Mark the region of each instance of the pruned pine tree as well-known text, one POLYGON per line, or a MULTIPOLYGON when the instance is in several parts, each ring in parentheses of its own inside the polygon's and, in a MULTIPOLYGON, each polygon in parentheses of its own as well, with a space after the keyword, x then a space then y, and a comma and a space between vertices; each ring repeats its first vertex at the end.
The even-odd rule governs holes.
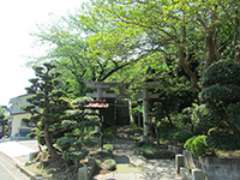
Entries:
POLYGON ((59 79, 60 74, 55 71, 55 66, 48 63, 46 63, 40 66, 34 68, 36 78, 30 79, 31 87, 26 88, 27 92, 30 96, 28 100, 30 105, 26 107, 26 111, 32 114, 31 115, 30 121, 35 122, 36 126, 34 134, 37 138, 39 143, 46 146, 50 157, 50 159, 57 159, 59 156, 58 151, 54 145, 56 143, 57 137, 61 136, 61 123, 65 115, 65 111, 70 108, 70 104, 67 100, 63 91, 61 91, 61 82, 59 79))
POLYGON ((67 111, 66 112, 66 119, 62 121, 62 125, 63 131, 62 136, 57 139, 56 146, 60 151, 63 159, 67 162, 73 163, 77 167, 79 166, 79 162, 87 156, 90 148, 94 148, 98 145, 99 137, 99 132, 97 127, 101 126, 100 125, 100 121, 99 114, 96 110, 86 109, 85 106, 89 101, 92 101, 92 99, 87 97, 81 97, 72 101, 72 109, 67 111))

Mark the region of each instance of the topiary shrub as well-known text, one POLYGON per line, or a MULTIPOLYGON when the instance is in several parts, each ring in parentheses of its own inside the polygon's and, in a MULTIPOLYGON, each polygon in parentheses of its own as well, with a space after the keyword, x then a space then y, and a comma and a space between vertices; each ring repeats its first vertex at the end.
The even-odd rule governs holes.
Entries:
POLYGON ((204 73, 202 79, 203 80, 202 83, 204 87, 207 87, 216 84, 223 84, 221 85, 234 84, 240 86, 240 65, 233 62, 227 61, 220 61, 211 65, 204 73))
POLYGON ((213 128, 209 130, 208 135, 208 145, 213 148, 215 149, 228 150, 235 150, 240 149, 240 144, 239 137, 235 135, 234 135, 232 131, 229 131, 224 128, 213 128))
POLYGON ((215 126, 215 124, 219 122, 217 118, 214 115, 206 104, 202 104, 200 105, 195 107, 192 114, 192 120, 195 124, 195 133, 198 134, 207 134, 209 129, 215 126))
POLYGON ((191 138, 187 140, 184 146, 184 148, 193 153, 194 156, 203 156, 207 154, 205 153, 209 150, 207 142, 207 136, 203 135, 198 135, 200 136, 196 136, 191 138))
POLYGON ((211 65, 204 73, 202 79, 203 89, 200 95, 200 99, 205 103, 208 110, 208 114, 206 119, 199 122, 204 126, 205 122, 209 122, 202 133, 208 133, 208 145, 214 148, 221 149, 230 149, 234 150, 240 148, 238 141, 240 137, 240 92, 240 64, 232 62, 220 61, 211 65), (228 140, 231 139, 231 141, 228 140))
POLYGON ((234 84, 228 85, 224 85, 217 84, 204 88, 200 95, 202 100, 205 102, 207 102, 212 104, 225 103, 223 104, 235 103, 240 101, 240 86, 232 85, 234 84))
POLYGON ((220 61, 211 65, 204 73, 202 79, 202 83, 204 88, 200 94, 200 98, 206 103, 211 104, 216 104, 220 103, 226 105, 233 103, 239 102, 240 100, 240 93, 239 95, 240 89, 240 64, 237 64, 233 62, 220 61))

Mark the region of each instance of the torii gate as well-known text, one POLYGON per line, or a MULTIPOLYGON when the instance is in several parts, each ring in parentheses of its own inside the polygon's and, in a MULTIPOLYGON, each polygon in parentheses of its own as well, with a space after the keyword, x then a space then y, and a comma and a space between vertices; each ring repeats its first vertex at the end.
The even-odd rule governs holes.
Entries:
MULTIPOLYGON (((86 95, 90 97, 94 98, 97 100, 105 100, 110 98, 111 99, 115 99, 114 104, 114 121, 116 124, 117 120, 117 107, 116 100, 122 98, 126 98, 126 88, 125 84, 116 82, 103 82, 89 81, 85 81, 85 83, 87 87, 96 90, 92 93, 87 93, 86 95), (119 90, 119 94, 113 93, 109 93, 106 91, 113 89, 111 88, 116 88, 119 90)), ((130 113, 131 111, 131 106, 128 105, 129 111, 130 113)), ((132 120, 131 116, 129 116, 130 120, 131 123, 132 121, 132 120)))
POLYGON ((96 100, 100 100, 106 98, 115 98, 118 96, 114 93, 107 93, 106 90, 109 89, 116 87, 120 87, 120 83, 110 82, 101 82, 89 81, 85 81, 86 86, 89 88, 96 89, 96 92, 92 93, 87 93, 87 97, 88 96, 98 99, 96 100))

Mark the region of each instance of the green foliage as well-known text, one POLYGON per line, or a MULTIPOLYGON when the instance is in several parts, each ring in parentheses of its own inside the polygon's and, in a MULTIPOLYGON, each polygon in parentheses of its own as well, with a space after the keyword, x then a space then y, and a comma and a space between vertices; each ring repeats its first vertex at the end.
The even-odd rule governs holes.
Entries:
POLYGON ((231 104, 227 107, 226 112, 229 118, 230 123, 236 127, 238 129, 240 129, 240 112, 239 114, 240 108, 240 103, 235 103, 237 104, 231 104))
POLYGON ((109 160, 105 160, 101 165, 101 168, 106 170, 111 171, 115 170, 116 168, 117 163, 116 162, 114 159, 107 159, 109 160))
POLYGON ((88 153, 88 148, 98 145, 96 143, 97 136, 96 138, 97 133, 96 130, 98 126, 100 121, 99 117, 96 112, 90 110, 86 110, 82 107, 91 100, 91 98, 85 97, 75 99, 72 103, 72 110, 70 110, 66 111, 66 120, 63 120, 61 124, 63 129, 65 129, 65 131, 62 135, 62 137, 58 138, 56 144, 58 148, 62 153, 63 158, 67 161, 78 162, 85 157, 88 153))
POLYGON ((0 120, 5 120, 7 118, 7 114, 6 110, 2 107, 0 105, 0 120))
POLYGON ((207 106, 206 104, 202 104, 200 105, 196 105, 194 109, 193 108, 192 116, 191 118, 195 125, 194 133, 198 133, 196 134, 202 133, 207 134, 209 129, 213 127, 219 120, 218 120, 207 106))
POLYGON ((40 143, 46 145, 49 152, 51 158, 57 158, 57 150, 54 146, 58 137, 62 134, 63 130, 61 127, 61 122, 64 118, 65 112, 67 109, 71 108, 69 101, 65 98, 66 96, 63 91, 60 90, 61 85, 61 81, 59 81, 59 74, 55 70, 55 66, 46 62, 44 65, 40 66, 34 68, 36 77, 30 80, 31 86, 28 88, 26 88, 29 95, 28 102, 31 104, 24 109, 31 114, 30 120, 37 125, 34 132, 37 137, 40 143))
POLYGON ((34 129, 34 133, 39 143, 46 146, 51 158, 61 157, 68 162, 72 162, 78 165, 80 159, 84 158, 88 152, 85 147, 91 144, 96 145, 93 142, 95 135, 96 128, 99 123, 99 119, 96 113, 91 111, 86 110, 82 107, 92 99, 84 97, 73 100, 75 101, 70 101, 64 91, 62 91, 61 85, 63 85, 59 79, 60 74, 55 71, 55 66, 51 64, 44 64, 43 66, 35 67, 36 78, 31 80, 32 85, 27 89, 30 96, 28 100, 30 104, 26 109, 31 115, 30 121, 35 122, 36 126, 34 129))
POLYGON ((158 127, 160 132, 159 135, 159 137, 157 137, 161 140, 159 141, 163 141, 167 142, 166 141, 170 143, 176 144, 180 143, 184 143, 186 140, 192 136, 192 133, 190 131, 179 128, 175 128, 171 127, 168 125, 161 125, 158 127))
POLYGON ((220 61, 216 63, 215 63, 208 68, 203 74, 202 81, 204 87, 206 87, 217 84, 226 85, 231 85, 233 84, 237 86, 240 86, 240 73, 239 75, 240 69, 240 65, 230 61, 220 61))
POLYGON ((63 151, 68 149, 69 148, 75 143, 76 143, 75 139, 70 137, 60 137, 62 138, 58 138, 56 144, 61 147, 61 148, 63 151))
POLYGON ((104 147, 102 148, 108 152, 113 152, 114 148, 115 147, 111 144, 105 144, 102 146, 104 147))
POLYGON ((9 127, 7 126, 9 117, 7 116, 9 116, 5 107, 0 106, 0 124, 1 132, 0 130, 1 134, 0 132, 0 138, 4 137, 4 136, 9 134, 9 127))
POLYGON ((234 103, 239 102, 240 98, 239 94, 240 86, 238 75, 239 75, 240 65, 236 63, 232 62, 220 61, 219 62, 212 64, 206 71, 203 75, 203 82, 204 88, 201 93, 200 96, 202 100, 212 106, 214 106, 211 108, 215 109, 222 106, 227 106, 230 104, 234 103))
POLYGON ((222 104, 222 103, 226 104, 239 102, 240 100, 240 96, 239 92, 240 90, 240 86, 234 85, 233 84, 229 85, 215 84, 217 85, 211 85, 210 87, 204 88, 200 95, 202 100, 205 102, 207 102, 210 104, 217 105, 215 106, 222 104))
MULTIPOLYGON (((154 1, 105 0, 97 1, 90 1, 87 7, 80 12, 64 18, 57 24, 41 29, 36 36, 43 44, 49 45, 49 49, 46 54, 47 61, 54 61, 61 72, 61 77, 64 81, 61 89, 68 93, 68 97, 78 97, 86 94, 87 89, 84 83, 86 80, 97 81, 114 81, 123 82, 126 86, 125 97, 129 97, 134 100, 133 104, 137 104, 137 100, 146 80, 158 81, 160 86, 158 90, 151 89, 151 93, 159 94, 158 103, 150 102, 153 107, 150 111, 154 114, 152 120, 152 126, 164 135, 177 141, 183 141, 194 131, 199 131, 206 134, 210 128, 227 125, 229 129, 235 133, 240 133, 238 126, 237 108, 228 108, 240 100, 239 92, 240 88, 239 65, 232 63, 233 59, 239 61, 238 55, 239 37, 240 32, 238 19, 240 2, 232 0, 218 0, 204 1, 200 0, 168 1, 164 0, 154 1), (205 107, 192 107, 192 104, 198 102, 197 95, 201 88, 199 80, 202 76, 203 89, 200 95, 205 107), (229 60, 227 62, 219 62, 212 64, 219 59, 229 60), (147 74, 149 68, 155 72, 147 74), (186 127, 186 131, 181 130, 186 127)), ((96 122, 97 117, 87 117, 92 120, 88 121, 81 114, 81 110, 75 111, 68 111, 68 115, 75 117, 74 124, 64 117, 62 125, 65 129, 70 128, 74 134, 80 136, 86 133, 81 129, 72 130, 79 122, 74 114, 80 114, 81 123, 89 126, 96 122)), ((134 113, 142 112, 142 107, 136 107, 134 113)), ((39 101, 39 106, 43 106, 43 102, 39 101)), ((40 128, 44 124, 39 124, 40 128)))
POLYGON ((216 149, 225 150, 238 150, 240 147, 239 136, 234 134, 232 132, 225 128, 211 128, 213 129, 209 129, 208 134, 208 142, 209 146, 216 149))
POLYGON ((194 154, 192 155, 198 156, 202 156, 206 155, 207 151, 208 151, 207 136, 203 135, 198 135, 200 136, 195 136, 187 140, 184 146, 184 148, 188 150, 194 154))
POLYGON ((173 133, 172 136, 172 140, 179 143, 183 143, 192 136, 192 133, 188 131, 179 129, 173 133))
POLYGON ((193 118, 193 114, 194 110, 199 106, 196 103, 191 106, 183 108, 180 112, 172 112, 166 117, 158 121, 158 127, 160 134, 159 132, 159 137, 161 141, 167 141, 174 144, 183 143, 193 135, 197 127, 198 121, 196 118, 193 118))
POLYGON ((219 62, 213 64, 208 68, 203 76, 203 82, 204 88, 200 94, 201 98, 206 104, 205 116, 202 112, 203 118, 200 113, 198 115, 201 119, 199 125, 201 128, 203 126, 202 133, 208 133, 209 144, 211 147, 219 149, 235 149, 240 148, 239 144, 237 140, 240 136, 240 116, 239 118, 240 107, 239 103, 240 98, 239 93, 240 88, 239 83, 238 72, 240 69, 240 65, 236 63, 232 62, 219 61, 219 62), (231 141, 228 140, 231 139, 231 141))
POLYGON ((41 129, 41 128, 36 127, 34 128, 33 129, 32 135, 36 138, 37 142, 41 145, 45 145, 44 134, 42 130, 41 129))

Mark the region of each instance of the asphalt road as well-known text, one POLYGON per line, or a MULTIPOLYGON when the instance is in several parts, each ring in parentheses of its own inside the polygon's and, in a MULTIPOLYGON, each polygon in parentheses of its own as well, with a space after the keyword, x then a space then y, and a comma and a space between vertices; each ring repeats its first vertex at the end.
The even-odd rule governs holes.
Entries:
POLYGON ((30 180, 30 178, 29 178, 20 172, 20 170, 14 165, 13 161, 4 155, 5 154, 0 153, 0 180, 30 180))
POLYGON ((6 170, 6 167, 2 165, 2 163, 1 161, 0 168, 0 179, 3 180, 14 180, 14 178, 10 173, 10 171, 9 173, 7 168, 6 170))

